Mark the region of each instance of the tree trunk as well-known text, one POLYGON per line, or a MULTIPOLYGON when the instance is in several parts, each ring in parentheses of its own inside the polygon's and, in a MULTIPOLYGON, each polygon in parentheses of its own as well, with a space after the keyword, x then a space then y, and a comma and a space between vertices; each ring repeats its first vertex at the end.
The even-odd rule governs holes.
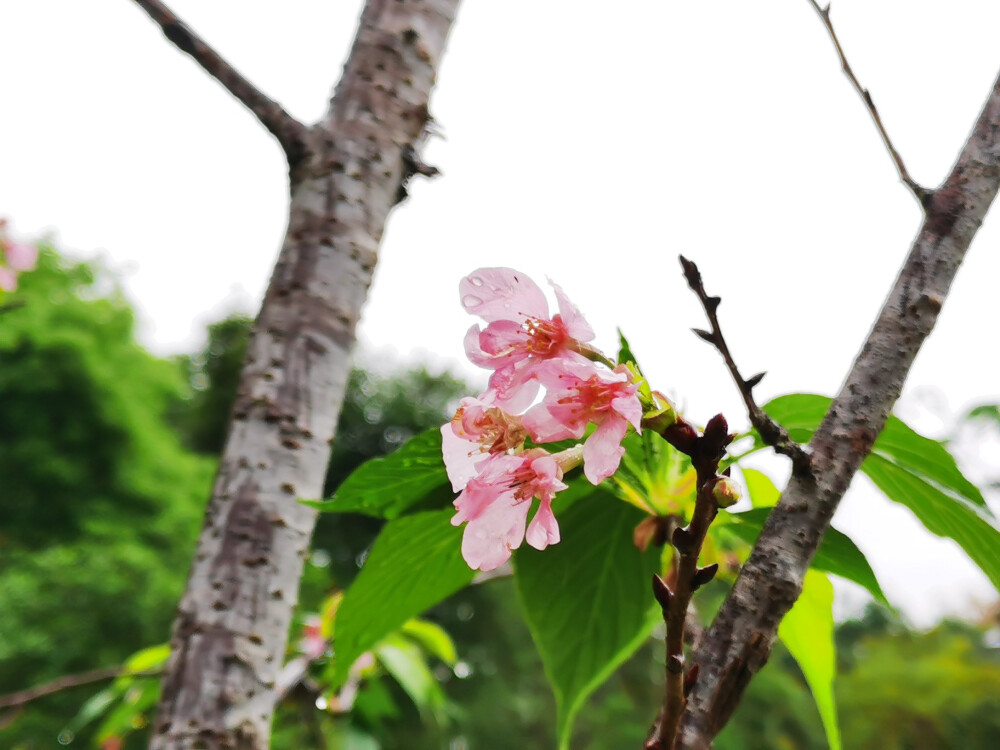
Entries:
POLYGON ((244 96, 238 91, 242 79, 233 71, 228 81, 211 68, 212 52, 158 3, 137 0, 177 46, 189 53, 242 100, 281 141, 289 157, 291 198, 288 230, 250 342, 230 430, 185 593, 178 609, 151 747, 160 750, 188 748, 257 750, 268 747, 276 678, 283 662, 288 632, 316 513, 296 500, 320 496, 350 366, 349 357, 360 312, 377 260, 378 246, 389 210, 405 196, 405 182, 416 172, 427 172, 414 156, 428 120, 428 97, 459 0, 369 0, 351 54, 325 120, 310 129, 301 128, 267 98, 244 96))

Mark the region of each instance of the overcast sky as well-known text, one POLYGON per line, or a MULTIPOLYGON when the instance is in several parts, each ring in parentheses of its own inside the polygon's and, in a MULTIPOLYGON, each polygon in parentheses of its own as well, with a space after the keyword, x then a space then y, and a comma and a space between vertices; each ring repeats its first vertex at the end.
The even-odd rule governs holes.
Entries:
MULTIPOLYGON (((458 305, 457 280, 476 267, 504 265, 559 282, 592 323, 609 352, 621 325, 656 388, 675 394, 698 422, 721 410, 741 424, 743 409, 717 354, 687 331, 703 324, 703 313, 684 285, 675 257, 681 252, 700 263, 709 291, 723 296, 722 324, 744 372, 769 371, 757 394, 763 399, 793 391, 836 393, 919 226, 920 211, 899 179, 862 104, 843 76, 825 30, 806 0, 687 2, 658 0, 466 2, 453 32, 430 109, 442 134, 425 152, 444 177, 413 184, 410 199, 392 215, 360 333, 364 348, 473 372, 462 360, 462 335, 471 322, 458 305)), ((286 169, 277 144, 243 107, 174 47, 130 0, 0 0, 0 210, 20 237, 51 236, 62 249, 85 259, 99 254, 126 279, 126 291, 140 310, 142 339, 159 353, 189 351, 200 343, 206 323, 233 309, 256 311, 288 218, 286 169)), ((839 0, 832 15, 858 78, 869 88, 914 179, 933 187, 947 174, 1000 68, 1000 4, 992 0, 839 0)), ((172 0, 172 8, 249 79, 305 123, 320 118, 346 55, 361 6, 359 0, 172 0)), ((938 437, 951 416, 980 401, 1000 399, 995 351, 1000 224, 991 214, 974 244, 937 326, 912 370, 899 413, 938 437)), ((951 543, 922 534, 909 512, 883 500, 859 477, 835 521, 869 556, 889 595, 920 622, 996 598, 988 582, 951 543)))

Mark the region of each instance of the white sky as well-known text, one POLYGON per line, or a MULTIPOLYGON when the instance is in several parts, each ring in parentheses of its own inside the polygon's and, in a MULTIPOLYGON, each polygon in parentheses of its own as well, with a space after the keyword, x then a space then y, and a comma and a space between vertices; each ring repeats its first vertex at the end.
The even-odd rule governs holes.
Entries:
MULTIPOLYGON (((745 373, 769 370, 758 396, 837 390, 917 230, 920 212, 898 177, 864 108, 842 74, 824 28, 805 0, 746 2, 507 0, 463 5, 430 108, 446 138, 433 140, 425 155, 445 176, 413 184, 409 201, 393 213, 360 334, 366 347, 462 368, 462 335, 471 322, 458 306, 457 279, 478 266, 504 265, 559 282, 591 321, 609 352, 621 325, 656 387, 676 394, 699 422, 721 410, 741 425, 743 410, 717 354, 686 330, 704 324, 702 312, 684 285, 675 257, 680 251, 700 263, 709 291, 723 296, 722 325, 745 373)), ((256 310, 283 234, 287 210, 285 166, 277 145, 248 112, 185 56, 128 0, 0 0, 0 209, 21 236, 53 235, 60 247, 86 258, 100 253, 127 278, 127 291, 140 310, 142 339, 160 353, 193 350, 209 321, 232 309, 256 310)), ((832 14, 853 68, 872 94, 914 178, 932 187, 946 175, 1000 67, 1000 4, 992 0, 839 0, 832 14)), ((320 118, 353 36, 360 0, 173 0, 173 10, 261 89, 306 123, 320 118)), ((913 368, 899 412, 931 433, 972 403, 1000 398, 994 347, 1000 224, 990 215, 978 236, 935 331, 913 368)), ((860 478, 834 521, 866 551, 890 596, 920 622, 997 597, 986 580, 951 543, 924 536, 908 512, 883 500, 860 478)), ((857 601, 846 587, 841 602, 857 601)))

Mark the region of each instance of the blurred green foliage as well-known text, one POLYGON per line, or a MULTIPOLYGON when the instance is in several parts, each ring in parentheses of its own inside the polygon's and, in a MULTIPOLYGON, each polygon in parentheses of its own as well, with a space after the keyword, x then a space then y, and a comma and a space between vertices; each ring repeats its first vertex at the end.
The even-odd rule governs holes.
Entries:
MULTIPOLYGON (((175 603, 181 590, 228 419, 251 322, 238 316, 210 325, 204 350, 172 361, 155 358, 134 341, 132 310, 103 272, 85 264, 70 264, 46 249, 37 271, 23 275, 16 298, 24 304, 0 316, 0 694, 70 673, 123 662, 135 650, 165 641, 175 603)), ((555 746, 554 704, 509 578, 465 589, 426 615, 453 635, 462 667, 454 672, 440 663, 435 672, 457 712, 446 721, 427 721, 391 679, 373 681, 350 717, 334 717, 315 708, 315 694, 296 689, 278 710, 272 746, 277 750, 321 748, 442 750, 547 750, 555 746)), ((926 633, 913 631, 889 610, 872 606, 861 619, 839 626, 837 698, 845 747, 878 750, 961 747, 992 750, 1000 733, 1000 664, 996 623, 981 628, 947 622, 926 633)), ((353 371, 326 484, 327 495, 362 461, 396 448, 411 435, 445 420, 448 405, 470 389, 460 380, 418 368, 389 376, 353 371)), ((825 748, 824 733, 813 701, 794 661, 779 645, 715 745, 720 750, 825 748)), ((662 699, 662 642, 652 638, 589 700, 576 725, 572 747, 581 750, 639 747, 662 699)), ((302 611, 315 610, 332 589, 347 586, 382 522, 368 517, 323 514, 302 587, 302 611)), ((17 715, 0 715, 0 747, 24 750, 54 747, 56 735, 99 686, 66 692, 38 701, 17 715)), ((129 737, 126 748, 143 747, 142 731, 129 737)), ((90 747, 86 729, 71 746, 90 747)))
MULTIPOLYGON (((137 649, 164 640, 189 561, 215 462, 188 452, 164 418, 183 401, 186 385, 176 365, 148 354, 134 339, 134 317, 130 306, 104 276, 89 265, 65 263, 46 247, 34 272, 24 274, 15 297, 22 305, 4 313, 0 325, 0 628, 0 691, 7 692, 73 672, 119 663, 137 649)), ((63 721, 74 714, 80 694, 56 696, 20 715, 0 742, 6 748, 51 748, 63 721)))
POLYGON ((883 610, 871 608, 862 620, 842 626, 837 639, 842 645, 842 672, 836 688, 843 718, 845 747, 867 750, 930 750, 936 748, 995 748, 1000 734, 1000 632, 996 620, 984 634, 983 629, 963 622, 945 621, 926 633, 908 630, 899 618, 883 610))

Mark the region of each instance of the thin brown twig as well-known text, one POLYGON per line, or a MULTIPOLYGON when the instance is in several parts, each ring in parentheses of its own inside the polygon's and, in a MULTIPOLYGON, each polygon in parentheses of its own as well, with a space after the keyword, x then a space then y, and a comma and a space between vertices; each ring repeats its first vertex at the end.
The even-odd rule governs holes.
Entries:
POLYGON ((0 709, 13 708, 19 708, 33 701, 65 690, 109 680, 122 676, 139 677, 158 677, 162 675, 162 670, 152 670, 132 672, 122 666, 97 669, 86 672, 60 677, 50 682, 21 691, 0 696, 0 709))
POLYGON ((859 95, 867 108, 871 117, 896 168, 901 180, 914 195, 924 208, 933 192, 922 186, 913 179, 906 168, 902 158, 892 142, 884 125, 868 89, 863 87, 855 75, 848 61, 830 18, 830 4, 823 8, 814 0, 808 0, 822 20, 833 43, 840 60, 843 72, 859 95))
MULTIPOLYGON (((643 750, 671 750, 686 706, 686 697, 698 676, 698 665, 686 670, 684 650, 689 624, 693 617, 690 605, 694 592, 713 578, 718 568, 717 563, 699 569, 698 561, 707 532, 720 507, 715 492, 719 481, 729 481, 717 473, 726 448, 733 438, 722 415, 717 415, 708 424, 700 437, 693 426, 681 418, 659 433, 674 447, 689 456, 697 475, 697 492, 694 512, 689 526, 674 528, 671 539, 676 555, 672 585, 658 576, 653 577, 653 591, 662 609, 666 632, 665 683, 663 703, 643 750)), ((691 636, 700 638, 702 629, 698 626, 691 636)))
POLYGON ((696 294, 704 309, 711 325, 711 332, 693 328, 698 336, 715 347, 722 356, 745 404, 750 421, 765 443, 781 454, 792 459, 794 471, 807 476, 811 470, 810 455, 805 447, 791 439, 787 431, 758 406, 753 395, 753 389, 765 377, 763 372, 745 380, 741 375, 724 337, 717 316, 717 310, 722 298, 707 295, 698 266, 683 256, 679 256, 685 277, 691 290, 696 294))
POLYGON ((237 71, 212 48, 185 25, 168 7, 158 0, 134 0, 160 27, 169 41, 192 58, 256 116, 259 120, 278 140, 292 165, 304 155, 306 127, 288 113, 276 102, 267 97, 237 71))

